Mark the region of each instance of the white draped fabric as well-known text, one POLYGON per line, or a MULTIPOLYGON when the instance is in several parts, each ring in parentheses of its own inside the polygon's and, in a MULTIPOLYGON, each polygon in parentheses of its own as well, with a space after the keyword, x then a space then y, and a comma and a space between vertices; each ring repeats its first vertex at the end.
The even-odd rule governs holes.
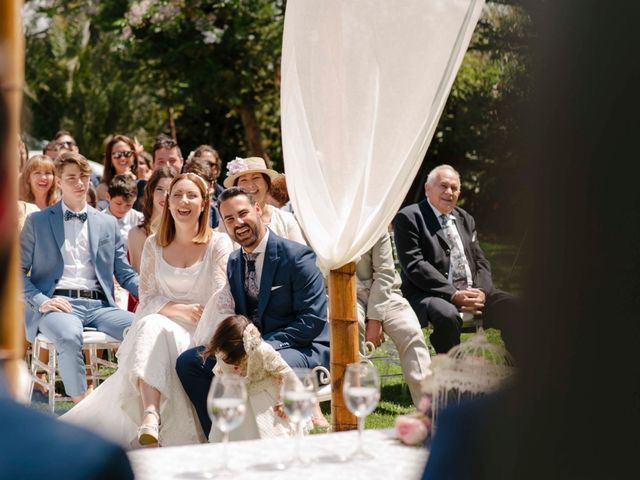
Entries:
POLYGON ((374 244, 393 218, 419 169, 484 4, 484 0, 306 0, 287 2, 283 43, 281 102, 283 150, 288 189, 298 219, 324 270, 335 269, 355 259, 374 244))

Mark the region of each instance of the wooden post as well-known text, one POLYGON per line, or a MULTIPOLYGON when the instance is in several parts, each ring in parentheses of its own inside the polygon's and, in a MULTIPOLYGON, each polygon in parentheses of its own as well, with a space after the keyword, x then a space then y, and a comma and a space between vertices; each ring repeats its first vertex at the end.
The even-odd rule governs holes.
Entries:
POLYGON ((351 262, 335 270, 331 270, 329 276, 329 313, 331 329, 331 371, 332 393, 332 413, 333 427, 335 431, 357 429, 357 419, 346 407, 343 399, 342 388, 344 373, 347 364, 357 362, 359 358, 358 341, 359 336, 358 331, 355 262, 351 262))
POLYGON ((8 124, 7 141, 0 148, 0 171, 3 178, 0 178, 0 203, 4 208, 0 209, 0 254, 6 262, 0 273, 3 277, 0 282, 0 357, 4 359, 6 378, 14 397, 18 396, 18 377, 24 357, 24 317, 22 305, 19 301, 22 289, 20 273, 17 222, 18 135, 20 131, 20 117, 24 76, 24 41, 21 16, 22 0, 3 0, 0 4, 0 92, 7 106, 8 112, 8 124))

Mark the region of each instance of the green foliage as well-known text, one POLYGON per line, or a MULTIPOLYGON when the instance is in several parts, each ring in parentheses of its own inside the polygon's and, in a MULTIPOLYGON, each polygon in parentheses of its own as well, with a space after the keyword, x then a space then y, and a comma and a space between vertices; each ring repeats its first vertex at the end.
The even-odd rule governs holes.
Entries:
MULTIPOLYGON (((53 0, 38 2, 27 2, 43 20, 44 28, 27 27, 27 130, 36 137, 49 138, 61 127, 72 131, 85 155, 100 161, 105 137, 113 133, 123 133, 137 137, 148 148, 158 133, 175 135, 186 153, 202 142, 213 144, 227 161, 237 155, 261 154, 271 158, 276 168, 282 169, 279 108, 279 76, 285 0, 53 0)), ((484 220, 504 217, 504 211, 519 205, 513 191, 502 187, 511 184, 518 161, 510 142, 518 133, 517 109, 527 96, 529 18, 523 8, 504 1, 488 2, 464 60, 410 200, 420 198, 426 171, 438 163, 451 163, 463 173, 465 206, 492 231, 501 231, 504 221, 488 225, 484 220)))

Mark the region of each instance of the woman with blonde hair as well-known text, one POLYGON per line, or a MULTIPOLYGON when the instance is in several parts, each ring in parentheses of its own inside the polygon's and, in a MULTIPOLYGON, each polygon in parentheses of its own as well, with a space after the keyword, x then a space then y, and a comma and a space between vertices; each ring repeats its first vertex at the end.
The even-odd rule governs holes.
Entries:
POLYGON ((158 231, 147 239, 142 256, 140 278, 140 301, 133 323, 118 351, 119 369, 90 395, 61 418, 95 430, 127 446, 166 446, 196 443, 205 441, 199 422, 176 374, 175 367, 177 356, 195 344, 203 344, 209 340, 219 322, 234 312, 233 297, 224 288, 227 282, 226 268, 228 256, 233 249, 228 235, 213 231, 208 225, 209 205, 206 183, 195 174, 185 173, 175 177, 171 183, 158 231))
POLYGON ((38 154, 31 157, 26 163, 20 179, 20 200, 35 204, 39 209, 43 209, 54 204, 58 201, 58 189, 55 180, 55 168, 52 160, 47 156, 38 154))

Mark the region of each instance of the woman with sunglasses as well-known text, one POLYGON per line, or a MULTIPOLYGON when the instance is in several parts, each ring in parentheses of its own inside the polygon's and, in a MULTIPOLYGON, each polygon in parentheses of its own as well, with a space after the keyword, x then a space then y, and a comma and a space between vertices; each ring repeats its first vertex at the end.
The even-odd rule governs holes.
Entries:
POLYGON ((135 145, 132 139, 123 135, 114 135, 107 144, 105 149, 104 166, 104 173, 100 183, 96 188, 97 198, 98 202, 106 199, 106 194, 108 190, 108 186, 112 178, 117 175, 129 174, 135 177, 132 168, 135 157, 135 145))

